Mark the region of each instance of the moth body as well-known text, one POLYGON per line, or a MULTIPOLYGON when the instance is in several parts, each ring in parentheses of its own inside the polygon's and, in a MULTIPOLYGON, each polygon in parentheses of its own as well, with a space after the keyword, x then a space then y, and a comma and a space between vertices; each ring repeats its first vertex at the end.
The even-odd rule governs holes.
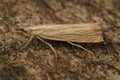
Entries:
POLYGON ((86 23, 82 24, 64 24, 48 25, 40 25, 31 27, 27 27, 26 30, 31 31, 33 35, 36 35, 41 37, 42 38, 51 40, 62 41, 73 42, 88 43, 93 43, 102 42, 103 40, 101 27, 98 24, 94 23, 86 23))

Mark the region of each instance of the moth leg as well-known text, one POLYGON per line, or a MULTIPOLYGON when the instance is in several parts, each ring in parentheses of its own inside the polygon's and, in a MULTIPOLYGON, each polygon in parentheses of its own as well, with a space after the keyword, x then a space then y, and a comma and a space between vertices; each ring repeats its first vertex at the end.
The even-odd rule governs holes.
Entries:
POLYGON ((22 50, 27 47, 30 42, 31 42, 34 37, 34 35, 32 35, 25 44, 20 50, 22 50))
POLYGON ((56 58, 57 58, 57 54, 55 50, 52 45, 44 40, 40 37, 38 36, 37 38, 44 43, 49 46, 54 53, 56 58))
POLYGON ((68 43, 75 46, 80 48, 92 54, 95 54, 93 52, 85 48, 80 45, 70 42, 66 42, 68 43))

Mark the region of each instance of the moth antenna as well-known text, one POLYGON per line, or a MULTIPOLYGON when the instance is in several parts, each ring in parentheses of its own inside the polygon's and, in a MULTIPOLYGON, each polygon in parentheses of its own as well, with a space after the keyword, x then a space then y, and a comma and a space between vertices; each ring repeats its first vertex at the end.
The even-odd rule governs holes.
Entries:
POLYGON ((52 45, 44 40, 39 36, 37 36, 38 39, 44 43, 49 46, 54 53, 56 58, 57 58, 57 54, 55 50, 52 45))
POLYGON ((82 46, 71 42, 66 42, 72 45, 80 48, 92 54, 95 54, 93 52, 87 49, 82 46))
POLYGON ((26 48, 32 40, 34 37, 34 35, 32 35, 25 44, 20 50, 22 50, 26 48))

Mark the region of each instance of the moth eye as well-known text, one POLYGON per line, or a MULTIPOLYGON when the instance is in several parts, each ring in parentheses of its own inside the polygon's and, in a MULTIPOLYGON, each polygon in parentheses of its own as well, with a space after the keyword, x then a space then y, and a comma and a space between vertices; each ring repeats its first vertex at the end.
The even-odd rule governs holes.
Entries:
POLYGON ((31 35, 32 35, 32 31, 28 30, 27 33, 31 35))

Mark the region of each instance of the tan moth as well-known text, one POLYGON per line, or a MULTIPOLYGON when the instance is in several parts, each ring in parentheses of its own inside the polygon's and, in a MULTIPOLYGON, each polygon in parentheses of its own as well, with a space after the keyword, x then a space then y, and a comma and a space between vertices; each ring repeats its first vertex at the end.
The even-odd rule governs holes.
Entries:
MULTIPOLYGON (((102 30, 100 26, 96 23, 85 23, 81 24, 63 24, 47 25, 41 25, 35 26, 24 28, 25 31, 27 31, 31 32, 32 35, 34 35, 40 40, 49 46, 50 46, 51 50, 52 49, 56 56, 57 58, 57 56, 56 52, 52 46, 52 45, 45 41, 43 40, 45 39, 59 41, 65 41, 73 45, 81 48, 91 53, 92 53, 92 52, 88 50, 81 46, 74 43, 72 42, 83 43, 95 43, 102 42, 103 40, 102 34, 102 30)), ((33 37, 31 37, 31 38, 25 46, 22 48, 25 48, 30 41, 31 40, 32 40, 33 37)))

